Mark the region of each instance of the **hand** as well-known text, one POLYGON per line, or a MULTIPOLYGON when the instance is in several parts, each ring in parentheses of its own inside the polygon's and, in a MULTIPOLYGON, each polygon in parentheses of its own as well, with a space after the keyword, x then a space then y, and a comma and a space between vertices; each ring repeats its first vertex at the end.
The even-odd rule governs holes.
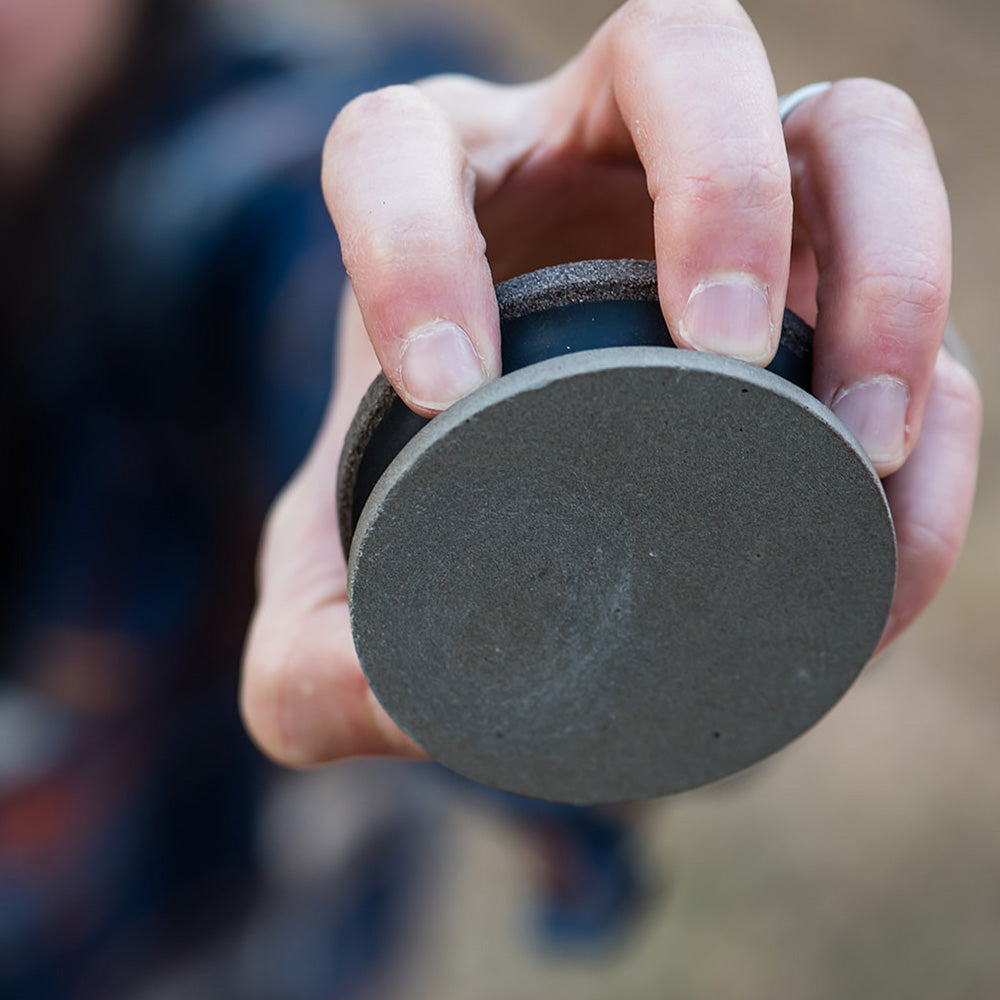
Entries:
POLYGON ((248 728, 263 748, 281 762, 304 765, 360 753, 418 753, 375 701, 357 664, 348 623, 345 570, 333 506, 335 469, 346 426, 379 363, 402 397, 418 412, 431 415, 499 373, 499 328, 493 281, 565 259, 656 256, 664 318, 680 345, 767 364, 775 350, 785 300, 816 327, 813 391, 853 430, 886 482, 899 540, 899 579, 884 646, 914 618, 944 582, 964 536, 974 486, 980 403, 972 376, 940 348, 950 288, 950 225, 946 196, 927 134, 910 99, 887 84, 845 80, 794 109, 782 134, 774 83, 760 39, 735 0, 634 0, 615 13, 578 57, 546 81, 502 88, 469 78, 445 77, 365 95, 344 108, 331 130, 325 155, 324 186, 354 291, 344 306, 337 383, 329 414, 307 462, 273 508, 262 548, 259 601, 245 656, 242 705, 248 728))

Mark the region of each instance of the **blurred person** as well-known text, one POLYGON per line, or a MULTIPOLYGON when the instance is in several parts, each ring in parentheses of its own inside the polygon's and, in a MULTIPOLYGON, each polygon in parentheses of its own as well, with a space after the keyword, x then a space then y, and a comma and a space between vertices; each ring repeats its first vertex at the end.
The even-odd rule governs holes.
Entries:
MULTIPOLYGON (((337 808, 367 814, 334 866, 295 876, 295 894, 287 883, 268 883, 300 815, 280 815, 288 798, 264 799, 270 774, 241 729, 236 706, 238 658, 252 601, 253 559, 260 520, 278 488, 301 460, 319 423, 330 384, 335 320, 344 273, 319 186, 320 151, 331 117, 358 92, 443 69, 481 68, 485 52, 435 21, 389 29, 340 15, 308 42, 276 21, 254 29, 193 0, 0 0, 0 458, 4 470, 0 571, 7 597, 0 611, 0 997, 41 999, 109 996, 145 988, 168 966, 188 968, 184 996, 356 997, 384 982, 429 856, 428 805, 415 779, 371 774, 337 808), (264 814, 278 861, 261 859, 259 829, 264 814)), ((624 856, 627 834, 612 822, 581 820, 571 842, 612 861, 624 856)))

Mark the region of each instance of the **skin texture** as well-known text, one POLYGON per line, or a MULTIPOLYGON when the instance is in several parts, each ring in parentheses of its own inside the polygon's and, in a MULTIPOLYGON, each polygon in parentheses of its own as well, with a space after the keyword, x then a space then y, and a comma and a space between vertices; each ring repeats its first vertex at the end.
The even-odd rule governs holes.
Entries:
POLYGON ((331 129, 324 162, 324 188, 352 284, 342 315, 338 377, 328 414, 311 454, 272 510, 261 550, 259 602, 246 647, 241 698, 245 722, 259 745, 278 761, 302 767, 355 754, 419 752, 375 703, 357 663, 348 622, 344 565, 332 501, 339 448, 356 405, 378 365, 417 412, 431 415, 499 372, 499 326, 492 282, 543 265, 591 257, 656 257, 663 315, 684 346, 766 363, 774 353, 784 301, 817 327, 813 392, 852 428, 885 481, 899 540, 899 581, 883 648, 913 620, 943 584, 964 538, 974 489, 981 406, 973 376, 940 347, 950 294, 951 245, 947 199, 927 133, 910 98, 889 85, 869 80, 844 80, 795 108, 781 130, 775 88, 763 47, 743 9, 730 0, 632 0, 604 25, 579 56, 545 81, 511 89, 453 76, 363 95, 343 110, 331 129))

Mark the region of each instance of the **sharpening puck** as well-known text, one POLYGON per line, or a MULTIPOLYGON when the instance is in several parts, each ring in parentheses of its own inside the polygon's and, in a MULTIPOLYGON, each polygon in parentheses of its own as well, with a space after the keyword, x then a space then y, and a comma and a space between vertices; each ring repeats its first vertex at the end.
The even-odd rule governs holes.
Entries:
POLYGON ((593 261, 542 270, 498 286, 505 374, 428 422, 410 412, 380 376, 360 406, 341 459, 338 499, 354 638, 360 662, 376 696, 398 725, 440 763, 479 782, 528 796, 583 805, 641 799, 693 788, 741 770, 780 749, 820 719, 843 695, 876 647, 889 611, 895 579, 895 542, 889 510, 878 478, 857 442, 831 412, 808 393, 812 331, 787 312, 781 347, 770 369, 672 347, 656 299, 655 269, 651 262, 593 261))

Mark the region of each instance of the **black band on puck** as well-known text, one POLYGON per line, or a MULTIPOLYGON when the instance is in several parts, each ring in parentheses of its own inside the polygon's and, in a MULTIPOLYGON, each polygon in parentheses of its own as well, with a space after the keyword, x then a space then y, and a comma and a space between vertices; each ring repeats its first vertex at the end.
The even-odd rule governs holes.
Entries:
POLYGON ((878 643, 894 591, 895 539, 882 485, 860 447, 830 411, 809 394, 811 331, 787 313, 778 356, 769 371, 719 356, 672 349, 656 301, 655 271, 650 263, 601 261, 547 269, 499 286, 505 374, 428 422, 410 413, 380 376, 362 403, 342 454, 338 497, 355 647, 373 691, 398 725, 440 762, 469 777, 520 794, 573 803, 613 802, 673 793, 729 775, 778 750, 822 717, 846 691, 878 643))

